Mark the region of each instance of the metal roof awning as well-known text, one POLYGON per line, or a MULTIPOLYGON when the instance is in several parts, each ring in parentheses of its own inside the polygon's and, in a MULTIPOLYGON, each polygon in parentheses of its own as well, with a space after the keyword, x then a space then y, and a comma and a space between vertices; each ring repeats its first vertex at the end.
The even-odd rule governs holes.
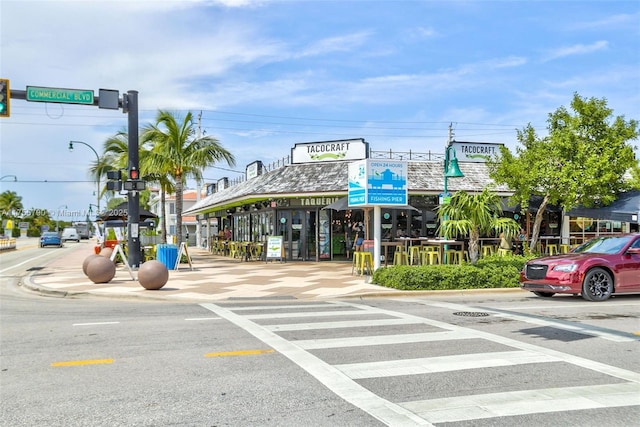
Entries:
POLYGON ((619 194, 618 199, 609 205, 605 206, 591 208, 587 208, 579 206, 569 211, 567 215, 578 217, 583 217, 618 221, 634 223, 640 223, 640 191, 637 190, 619 194))

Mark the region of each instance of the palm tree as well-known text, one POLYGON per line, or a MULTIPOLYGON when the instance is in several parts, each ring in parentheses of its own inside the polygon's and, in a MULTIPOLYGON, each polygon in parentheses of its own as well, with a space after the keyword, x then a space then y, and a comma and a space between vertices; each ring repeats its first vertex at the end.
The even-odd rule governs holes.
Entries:
POLYGON ((14 219, 22 216, 23 206, 22 201, 22 197, 15 192, 11 191, 6 191, 0 194, 0 211, 6 214, 9 218, 14 219))
POLYGON ((196 136, 192 113, 188 112, 183 119, 169 112, 160 110, 157 115, 155 124, 144 128, 141 137, 143 143, 150 142, 153 147, 148 154, 148 164, 149 170, 162 174, 166 172, 174 180, 176 199, 176 243, 180 245, 182 238, 182 231, 183 189, 188 177, 192 177, 198 180, 202 180, 202 169, 210 166, 219 161, 223 160, 230 166, 235 166, 234 156, 221 145, 217 139, 207 136, 196 136))
POLYGON ((456 237, 460 235, 469 236, 469 255, 471 263, 475 264, 479 257, 479 239, 481 234, 504 233, 505 237, 511 238, 518 234, 520 227, 518 223, 511 218, 501 217, 502 211, 502 198, 486 188, 481 193, 472 195, 462 191, 458 191, 452 196, 449 204, 439 206, 438 213, 441 223, 439 230, 441 234, 447 237, 456 237))

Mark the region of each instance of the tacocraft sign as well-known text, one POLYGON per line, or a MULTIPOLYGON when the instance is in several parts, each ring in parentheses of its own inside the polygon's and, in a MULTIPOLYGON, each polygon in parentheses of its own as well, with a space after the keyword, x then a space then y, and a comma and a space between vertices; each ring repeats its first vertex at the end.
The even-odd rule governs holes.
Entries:
POLYGON ((493 143, 459 142, 455 141, 450 144, 455 150, 458 161, 465 162, 486 162, 495 156, 500 154, 500 147, 505 144, 493 143))
POLYGON ((316 142, 302 143, 295 144, 292 150, 292 163, 312 163, 345 160, 358 160, 368 158, 368 143, 361 139, 354 139, 316 142))

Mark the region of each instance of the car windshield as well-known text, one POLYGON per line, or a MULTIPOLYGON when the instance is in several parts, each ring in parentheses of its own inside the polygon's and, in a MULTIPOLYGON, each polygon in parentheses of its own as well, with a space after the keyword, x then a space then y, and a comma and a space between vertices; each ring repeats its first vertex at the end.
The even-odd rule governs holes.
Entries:
POLYGON ((615 237, 611 236, 612 237, 602 237, 593 239, 584 243, 573 251, 575 253, 593 253, 614 254, 620 252, 623 247, 628 243, 631 238, 632 237, 626 236, 615 237))
POLYGON ((55 232, 45 232, 43 235, 43 237, 56 237, 57 235, 57 233, 55 232))

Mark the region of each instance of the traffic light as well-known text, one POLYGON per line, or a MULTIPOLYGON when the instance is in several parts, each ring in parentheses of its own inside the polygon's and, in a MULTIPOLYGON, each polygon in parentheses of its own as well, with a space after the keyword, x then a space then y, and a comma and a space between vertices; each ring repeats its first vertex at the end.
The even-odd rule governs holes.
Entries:
POLYGON ((119 170, 110 170, 112 171, 107 171, 107 178, 110 180, 121 180, 121 171, 119 170))
POLYGON ((10 88, 9 79, 0 79, 0 117, 10 117, 10 88))
POLYGON ((107 186, 107 190, 116 191, 122 191, 122 184, 121 180, 122 178, 122 174, 120 170, 112 170, 107 172, 107 176, 108 180, 106 184, 107 186))
POLYGON ((129 179, 132 180, 138 180, 139 178, 139 171, 136 169, 134 168, 129 171, 129 179))

